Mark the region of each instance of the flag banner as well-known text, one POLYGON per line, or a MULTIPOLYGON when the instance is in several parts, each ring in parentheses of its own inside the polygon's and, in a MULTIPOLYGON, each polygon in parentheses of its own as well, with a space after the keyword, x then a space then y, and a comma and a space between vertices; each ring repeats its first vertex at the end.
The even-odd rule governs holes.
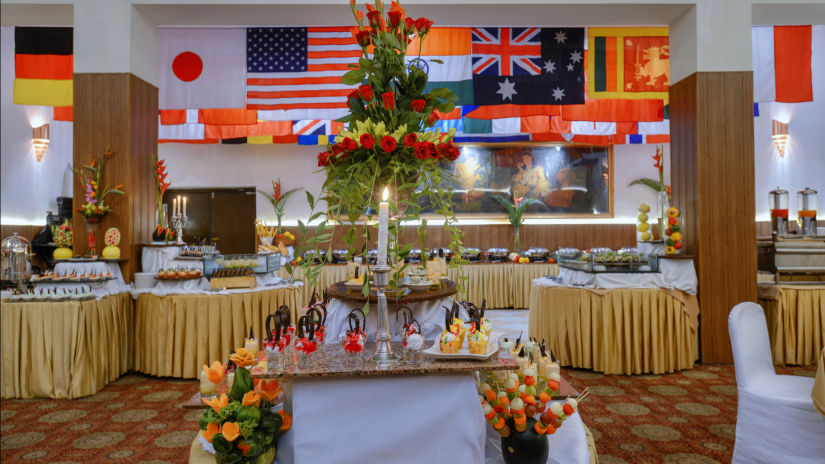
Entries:
POLYGON ((521 132, 521 117, 514 117, 512 118, 506 118, 496 119, 492 120, 492 133, 497 134, 517 134, 521 132))
MULTIPOLYGON (((584 28, 472 28, 473 77, 474 101, 476 105, 558 105, 584 103, 584 28)), ((513 116, 527 116, 524 114, 514 114, 513 116)))
POLYGON ((629 144, 666 144, 670 143, 670 136, 666 134, 653 135, 635 134, 628 134, 624 135, 617 135, 611 136, 610 143, 614 145, 629 144))
POLYGON ((221 139, 220 143, 223 144, 230 144, 234 145, 241 144, 246 144, 247 142, 247 138, 245 137, 237 137, 239 138, 221 139))
POLYGON ((652 28, 588 28, 587 79, 587 97, 593 99, 668 99, 669 79, 669 33, 666 27, 652 28))
POLYGON ((244 138, 250 136, 263 136, 270 135, 275 136, 288 135, 292 134, 292 121, 264 121, 253 124, 242 124, 234 125, 222 124, 218 125, 212 124, 205 124, 205 130, 204 137, 208 139, 227 139, 244 138))
POLYGON ((668 134, 670 133, 670 129, 669 120, 664 120, 657 122, 638 122, 637 127, 637 133, 645 135, 668 134))
POLYGON ((460 118, 458 119, 452 119, 440 120, 436 122, 433 126, 425 128, 424 131, 429 132, 435 132, 439 131, 445 133, 454 128, 457 133, 463 132, 464 130, 463 120, 460 118))
POLYGON ((567 105, 561 106, 561 117, 567 121, 582 120, 589 121, 614 122, 660 121, 664 118, 664 102, 660 99, 600 99, 588 100, 582 105, 567 105))
POLYGON ((349 27, 271 27, 267 28, 248 28, 247 33, 246 53, 247 71, 247 108, 275 112, 259 115, 260 119, 279 120, 336 119, 349 113, 346 104, 347 96, 355 87, 341 84, 341 77, 350 69, 349 64, 357 64, 362 52, 352 35, 349 27))
POLYGON ((13 103, 22 105, 71 106, 73 102, 73 36, 72 28, 58 27, 14 27, 15 61, 13 103))
POLYGON ((250 144, 262 145, 265 144, 274 144, 273 137, 274 136, 268 135, 262 136, 251 136, 247 137, 247 143, 250 144))
POLYGON ((812 55, 812 26, 768 26, 764 27, 752 27, 752 48, 754 100, 758 102, 804 102, 813 100, 811 59, 812 55))
POLYGON ((58 106, 54 108, 54 112, 53 119, 56 121, 66 121, 70 122, 73 121, 73 106, 58 106))
POLYGON ((205 124, 224 125, 252 125, 258 122, 257 112, 255 110, 235 109, 202 109, 198 111, 198 121, 205 124))
POLYGON ((205 137, 205 125, 198 123, 188 123, 168 125, 162 124, 159 117, 158 140, 203 140, 205 137))
POLYGON ((159 109, 195 108, 200 109, 225 108, 245 108, 245 73, 246 69, 245 56, 245 28, 158 28, 158 39, 159 109))
POLYGON ((307 135, 325 135, 329 134, 329 130, 330 120, 300 120, 298 121, 293 121, 292 133, 300 136, 307 135))
POLYGON ((428 82, 424 89, 425 93, 437 88, 447 88, 453 91, 458 98, 457 105, 473 105, 473 93, 471 51, 471 28, 447 27, 431 29, 423 43, 423 47, 419 47, 419 40, 417 36, 408 47, 406 58, 408 66, 415 66, 421 68, 428 76, 428 82))
POLYGON ((468 110, 463 117, 477 119, 493 119, 511 117, 546 116, 556 116, 560 115, 562 106, 558 105, 525 105, 505 104, 507 105, 465 106, 468 110))
POLYGON ((497 143, 520 142, 525 142, 531 139, 529 134, 521 134, 517 135, 504 136, 496 135, 485 135, 457 136, 453 139, 455 143, 497 143))
POLYGON ((529 116, 520 118, 520 132, 533 133, 541 133, 550 131, 550 122, 551 118, 548 116, 529 116))

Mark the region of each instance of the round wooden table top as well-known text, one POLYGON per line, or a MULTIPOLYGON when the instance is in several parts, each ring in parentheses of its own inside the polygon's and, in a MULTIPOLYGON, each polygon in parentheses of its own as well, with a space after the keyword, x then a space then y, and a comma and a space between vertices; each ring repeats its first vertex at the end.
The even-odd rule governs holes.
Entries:
MULTIPOLYGON (((387 294, 387 302, 390 304, 403 304, 420 302, 444 298, 453 295, 457 293, 455 281, 447 280, 441 283, 438 287, 433 286, 427 292, 414 292, 404 287, 400 292, 403 296, 397 297, 393 294, 387 294), (404 295, 404 289, 408 292, 404 295)), ((330 297, 363 303, 367 300, 362 294, 360 290, 348 290, 344 281, 333 283, 328 287, 327 292, 330 297)), ((377 303, 377 296, 373 290, 370 296, 370 303, 377 303)))

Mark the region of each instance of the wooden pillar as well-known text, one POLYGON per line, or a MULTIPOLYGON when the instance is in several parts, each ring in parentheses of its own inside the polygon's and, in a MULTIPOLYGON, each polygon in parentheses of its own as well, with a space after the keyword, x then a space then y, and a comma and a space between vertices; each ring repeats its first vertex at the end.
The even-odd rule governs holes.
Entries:
MULTIPOLYGON (((73 163, 76 167, 90 163, 93 156, 101 155, 108 146, 116 152, 107 162, 103 180, 111 186, 121 183, 125 184, 125 195, 109 195, 104 202, 114 210, 103 218, 96 233, 98 253, 102 251, 104 232, 111 227, 117 227, 121 233, 121 257, 129 260, 120 266, 125 279, 129 282, 134 272, 138 271, 140 244, 150 241, 155 214, 155 187, 153 175, 152 158, 157 149, 158 88, 129 73, 74 73, 74 146, 73 163)), ((75 254, 84 254, 87 250, 87 227, 79 213, 73 214, 75 254)), ((74 180, 74 204, 76 208, 83 203, 85 194, 81 189, 79 182, 74 180)))
POLYGON ((728 332, 728 315, 733 306, 741 302, 757 300, 754 177, 754 149, 752 72, 697 72, 672 85, 670 91, 671 146, 673 199, 682 213, 684 234, 687 252, 695 254, 699 284, 701 353, 703 363, 733 363, 728 332))

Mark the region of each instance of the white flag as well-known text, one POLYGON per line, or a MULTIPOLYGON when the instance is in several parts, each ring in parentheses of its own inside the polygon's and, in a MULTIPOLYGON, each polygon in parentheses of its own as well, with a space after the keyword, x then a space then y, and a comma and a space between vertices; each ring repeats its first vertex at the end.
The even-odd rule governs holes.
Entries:
POLYGON ((208 29, 188 28, 159 28, 158 33, 159 109, 212 108, 245 108, 246 102, 246 30, 242 28, 212 28, 208 29))

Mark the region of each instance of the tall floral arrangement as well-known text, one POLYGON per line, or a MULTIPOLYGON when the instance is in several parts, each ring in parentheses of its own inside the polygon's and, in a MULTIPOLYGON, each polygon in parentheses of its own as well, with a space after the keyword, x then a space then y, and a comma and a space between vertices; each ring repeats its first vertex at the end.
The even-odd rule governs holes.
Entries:
MULTIPOLYGON (((442 132, 433 127, 440 118, 439 114, 453 111, 457 98, 451 90, 442 88, 425 91, 428 80, 426 72, 406 59, 408 47, 414 39, 418 41, 419 51, 433 24, 428 18, 408 18, 403 8, 395 1, 388 10, 380 0, 367 5, 366 15, 350 2, 356 25, 351 31, 362 51, 361 59, 342 78, 342 84, 359 86, 348 95, 347 103, 350 113, 338 121, 349 123, 318 157, 318 165, 326 175, 320 199, 325 201, 327 209, 315 213, 316 199, 307 191, 307 197, 313 212, 309 221, 321 220, 309 237, 310 228, 301 221, 299 227, 305 247, 319 249, 324 246, 331 250, 332 231, 328 226, 334 223, 345 225, 344 240, 351 254, 366 255, 367 247, 355 247, 359 237, 371 244, 372 228, 357 229, 356 224, 362 217, 377 210, 378 193, 388 185, 391 191, 390 206, 394 218, 400 221, 419 220, 421 208, 419 201, 425 194, 436 212, 445 218, 444 226, 448 231, 451 241, 450 246, 460 254, 462 233, 456 228, 450 186, 455 182, 454 175, 441 168, 441 163, 455 161, 461 153, 453 143, 454 131, 442 132)), ((399 246, 396 241, 390 253, 400 260, 408 254, 413 244, 399 246)), ((307 276, 314 281, 320 272, 320 266, 306 260, 307 276)), ((391 236, 398 236, 397 223, 391 221, 391 236)), ((365 278, 364 294, 370 290, 365 278)), ((458 266, 462 260, 457 259, 450 265, 458 266)))
POLYGON ((528 206, 535 204, 542 204, 542 202, 534 198, 518 197, 514 196, 512 204, 508 198, 498 195, 492 197, 497 200, 507 212, 509 221, 514 229, 514 252, 518 252, 520 241, 520 227, 523 222, 523 215, 528 206))
POLYGON ((663 147, 657 145, 656 151, 652 158, 654 161, 654 166, 657 170, 658 174, 658 179, 645 177, 634 180, 628 186, 640 185, 645 186, 653 190, 656 196, 656 200, 659 231, 660 238, 663 237, 664 225, 664 214, 670 202, 671 194, 671 186, 664 183, 663 147))
POLYGON ((171 182, 167 182, 167 178, 168 174, 166 170, 165 160, 159 160, 156 154, 153 158, 153 167, 155 175, 157 210, 157 226, 164 226, 164 217, 162 208, 163 206, 163 197, 167 189, 171 186, 171 182))
POLYGON ((115 153, 112 149, 107 147, 102 156, 97 156, 93 157, 91 163, 87 165, 83 165, 79 168, 74 168, 74 171, 85 193, 84 202, 78 209, 85 220, 98 219, 102 217, 107 213, 113 210, 105 204, 105 197, 110 194, 124 194, 123 188, 125 184, 119 184, 112 188, 105 184, 103 177, 106 160, 112 157, 115 153))
POLYGON ((276 216, 277 224, 276 233, 281 233, 282 223, 282 219, 284 214, 284 210, 287 199, 294 193, 301 189, 297 188, 282 192, 282 185, 279 178, 277 181, 273 180, 272 185, 273 190, 271 193, 259 189, 258 192, 267 198, 272 205, 276 216))

